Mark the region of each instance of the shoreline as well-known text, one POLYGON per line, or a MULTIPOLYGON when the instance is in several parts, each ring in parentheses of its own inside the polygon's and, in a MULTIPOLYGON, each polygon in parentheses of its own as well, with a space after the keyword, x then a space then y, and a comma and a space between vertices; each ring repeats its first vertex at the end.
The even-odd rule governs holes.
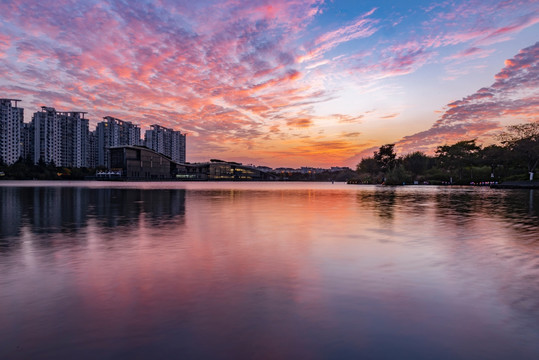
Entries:
POLYGON ((509 182, 505 182, 491 185, 491 188, 500 189, 539 189, 539 182, 535 181, 507 181, 509 182))

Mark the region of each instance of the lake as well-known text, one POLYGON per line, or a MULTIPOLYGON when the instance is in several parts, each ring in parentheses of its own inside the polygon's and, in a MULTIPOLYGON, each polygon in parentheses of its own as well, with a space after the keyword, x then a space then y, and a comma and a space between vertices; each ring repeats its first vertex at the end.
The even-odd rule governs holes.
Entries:
POLYGON ((496 190, 487 188, 418 186, 390 187, 319 183, 235 183, 231 182, 157 183, 2 181, 0 185, 0 359, 169 359, 173 358, 258 359, 539 359, 539 190, 496 190))

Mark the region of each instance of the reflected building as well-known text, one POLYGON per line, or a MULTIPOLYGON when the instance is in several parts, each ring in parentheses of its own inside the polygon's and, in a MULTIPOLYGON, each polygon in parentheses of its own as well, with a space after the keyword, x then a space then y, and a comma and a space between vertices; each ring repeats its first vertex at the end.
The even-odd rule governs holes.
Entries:
POLYGON ((140 192, 141 198, 142 210, 147 220, 152 222, 153 225, 158 225, 172 221, 181 220, 180 222, 183 222, 185 213, 185 202, 186 194, 185 190, 168 189, 170 190, 147 190, 140 192))
POLYGON ((153 225, 171 221, 182 222, 185 214, 185 190, 172 189, 168 190, 116 189, 112 188, 94 189, 78 187, 0 187, 0 239, 19 236, 22 228, 26 226, 35 234, 76 233, 87 227, 90 219, 95 219, 98 226, 104 229, 118 227, 137 228, 141 220, 150 221, 153 225))
POLYGON ((23 203, 21 200, 20 188, 4 187, 0 187, 0 239, 7 237, 19 236, 22 223, 22 209, 23 203))
POLYGON ((78 210, 72 208, 62 207, 62 197, 61 188, 51 187, 40 187, 28 189, 28 190, 32 191, 32 202, 30 207, 29 205, 30 212, 29 217, 32 230, 35 233, 53 233, 60 232, 64 227, 64 223, 70 221, 62 216, 69 212, 78 210))

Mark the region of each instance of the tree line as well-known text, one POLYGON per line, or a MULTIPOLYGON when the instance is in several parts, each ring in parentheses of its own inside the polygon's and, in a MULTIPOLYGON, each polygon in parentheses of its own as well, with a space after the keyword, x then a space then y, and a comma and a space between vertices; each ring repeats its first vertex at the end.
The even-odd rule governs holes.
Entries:
POLYGON ((400 156, 395 152, 395 144, 384 144, 371 157, 363 158, 357 166, 358 178, 356 182, 373 184, 382 183, 395 185, 416 183, 443 184, 441 183, 464 184, 487 182, 533 180, 533 176, 539 162, 539 121, 536 122, 507 126, 497 137, 499 143, 484 147, 478 144, 476 139, 460 141, 450 145, 442 145, 437 147, 435 153, 431 156, 419 151, 400 156))
POLYGON ((33 179, 40 180, 80 180, 84 179, 88 176, 95 175, 96 169, 88 168, 78 168, 58 167, 52 162, 48 163, 40 159, 36 165, 29 157, 27 158, 21 158, 13 164, 8 165, 0 159, 0 179, 9 180, 29 180, 33 179))

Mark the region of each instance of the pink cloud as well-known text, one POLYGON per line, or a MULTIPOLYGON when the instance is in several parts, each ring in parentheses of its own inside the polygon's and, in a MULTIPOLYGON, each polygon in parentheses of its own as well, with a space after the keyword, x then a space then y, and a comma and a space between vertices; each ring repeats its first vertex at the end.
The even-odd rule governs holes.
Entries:
POLYGON ((483 49, 475 46, 473 47, 467 48, 457 53, 447 57, 443 60, 456 60, 460 62, 464 60, 476 59, 481 58, 486 58, 496 50, 494 49, 483 49))
MULTIPOLYGON (((313 105, 334 98, 325 80, 329 75, 344 76, 356 75, 363 81, 410 74, 436 58, 438 47, 467 43, 467 48, 453 58, 480 58, 490 53, 477 43, 482 39, 492 41, 506 37, 534 24, 536 18, 525 11, 507 7, 496 7, 496 21, 489 23, 478 20, 487 7, 479 2, 462 7, 462 23, 454 16, 440 17, 425 26, 428 35, 417 29, 393 42, 385 38, 381 30, 394 30, 395 19, 374 18, 381 11, 373 9, 344 24, 336 25, 328 31, 318 25, 316 18, 329 3, 318 0, 195 1, 190 3, 167 0, 138 2, 116 1, 29 0, 0 2, 0 72, 0 91, 11 96, 24 96, 27 117, 41 105, 55 105, 64 111, 73 108, 88 110, 92 124, 108 114, 145 125, 159 123, 186 131, 198 138, 189 145, 202 157, 209 154, 211 148, 238 151, 264 139, 272 128, 284 141, 303 136, 320 122, 330 122, 350 126, 360 123, 363 115, 343 115, 317 116, 313 105), (343 49, 357 44, 356 53, 338 53, 343 49), (506 19, 499 16, 510 12, 515 14, 506 19), (359 39, 370 42, 367 50, 359 39)), ((462 115, 466 109, 476 114, 493 105, 471 108, 471 103, 500 103, 501 93, 519 78, 520 91, 533 85, 530 75, 532 64, 524 71, 524 59, 516 58, 499 75, 499 81, 485 92, 473 94, 453 106, 462 115)), ((498 112, 504 116, 528 116, 531 112, 508 102, 518 99, 507 98, 506 107, 498 112)), ((454 5, 444 5, 432 10, 430 14, 455 10, 454 5)), ((448 111, 447 117, 458 115, 448 111)))
POLYGON ((448 104, 448 108, 430 129, 403 138, 397 143, 399 147, 405 150, 431 150, 435 146, 464 138, 479 138, 489 136, 501 128, 504 119, 516 119, 520 121, 535 121, 539 120, 539 54, 539 42, 531 46, 521 50, 516 56, 506 61, 506 65, 495 77, 495 81, 491 86, 482 88, 470 95, 448 104))
POLYGON ((371 19, 367 18, 375 12, 376 8, 373 9, 358 17, 353 23, 323 34, 315 39, 313 49, 306 54, 299 57, 297 62, 301 62, 319 59, 321 56, 342 43, 348 42, 355 39, 368 37, 374 34, 378 29, 374 27, 379 21, 371 19))
POLYGON ((510 35, 521 31, 526 28, 534 25, 539 22, 539 11, 536 10, 529 14, 520 17, 510 24, 490 31, 487 35, 477 41, 477 44, 482 45, 486 45, 495 43, 500 41, 504 41, 508 40, 510 35))
POLYGON ((370 77, 379 79, 382 78, 406 75, 412 73, 425 64, 435 55, 435 53, 429 52, 422 48, 410 49, 403 50, 396 52, 386 51, 378 62, 373 64, 357 66, 355 70, 370 77))
POLYGON ((390 114, 383 116, 379 117, 382 119, 391 119, 396 117, 400 114, 398 113, 392 113, 394 114, 390 114))
POLYGON ((464 31, 458 30, 427 37, 420 42, 423 47, 430 48, 435 48, 459 45, 465 43, 471 43, 472 47, 466 49, 446 58, 449 59, 460 59, 467 56, 482 57, 486 56, 485 52, 489 50, 478 51, 480 46, 485 46, 494 44, 498 42, 506 41, 510 39, 510 35, 516 34, 524 29, 534 25, 539 22, 539 15, 535 12, 523 16, 514 20, 512 24, 505 26, 497 27, 492 24, 488 24, 478 29, 474 28, 468 29, 464 31))
MULTIPOLYGON (((2 4, 12 24, 29 33, 25 41, 16 43, 19 63, 13 67, 19 92, 27 86, 41 102, 51 103, 72 84, 69 96, 62 97, 67 106, 71 98, 78 107, 85 102, 93 116, 98 121, 109 109, 122 108, 121 115, 142 120, 141 113, 152 112, 163 121, 168 121, 165 109, 173 110, 177 119, 206 117, 224 122, 235 122, 220 111, 212 111, 207 106, 217 102, 230 109, 242 108, 255 115, 278 114, 283 107, 315 101, 318 96, 307 87, 295 85, 302 75, 294 66, 294 49, 282 35, 284 30, 303 28, 317 12, 317 1, 256 1, 249 4, 236 3, 209 5, 217 10, 221 6, 228 6, 214 24, 203 19, 206 12, 192 13, 193 18, 178 22, 186 8, 166 14, 158 5, 149 3, 141 7, 118 2, 89 5, 73 3, 40 3, 2 4), (193 24, 206 24, 206 31, 198 34, 195 27, 189 27, 189 20, 193 24), (285 105, 280 103, 276 94, 291 94, 285 105), (237 20, 227 19, 229 13, 238 14, 237 20), (40 91, 41 84, 46 85, 48 92, 40 91), (63 18, 62 22, 50 21, 55 18, 63 18)), ((199 133, 210 133, 216 123, 208 120, 197 129, 199 133)), ((16 87, 4 83, 1 89, 13 91, 16 87)), ((234 116, 245 120, 245 114, 236 112, 234 116)), ((187 128, 195 126, 189 122, 181 125, 187 128)), ((258 120, 249 118, 248 123, 256 124, 258 120)))
POLYGON ((333 46, 339 43, 349 41, 361 37, 369 36, 376 30, 372 28, 373 23, 376 23, 377 21, 366 19, 367 17, 371 15, 375 12, 376 8, 374 8, 366 13, 360 16, 356 21, 351 24, 326 33, 320 36, 315 40, 315 44, 318 45, 328 43, 333 46))
POLYGON ((11 41, 9 36, 5 35, 4 35, 0 33, 0 58, 4 57, 7 51, 11 46, 11 41))

